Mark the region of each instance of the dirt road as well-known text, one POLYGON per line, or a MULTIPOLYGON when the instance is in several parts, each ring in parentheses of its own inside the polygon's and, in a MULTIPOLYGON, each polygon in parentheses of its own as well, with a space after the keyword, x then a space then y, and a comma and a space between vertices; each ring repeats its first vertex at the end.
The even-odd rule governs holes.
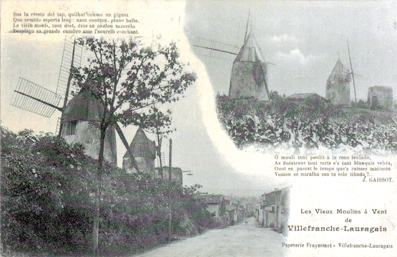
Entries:
POLYGON ((252 217, 246 221, 238 225, 220 229, 215 229, 207 232, 201 235, 176 242, 170 244, 140 255, 139 257, 186 257, 232 256, 265 257, 281 257, 286 255, 286 249, 281 247, 281 243, 287 241, 284 236, 267 228, 260 227, 252 217))

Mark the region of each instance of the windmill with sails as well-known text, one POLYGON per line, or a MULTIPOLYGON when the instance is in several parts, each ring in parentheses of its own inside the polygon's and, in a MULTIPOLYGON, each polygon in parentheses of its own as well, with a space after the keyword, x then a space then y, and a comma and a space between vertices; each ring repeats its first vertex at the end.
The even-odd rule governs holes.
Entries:
POLYGON ((339 57, 330 75, 327 80, 326 93, 326 99, 330 100, 332 104, 344 107, 351 107, 350 94, 350 82, 353 81, 353 87, 354 91, 355 103, 357 102, 355 79, 354 75, 358 75, 353 72, 353 70, 349 45, 347 40, 348 55, 349 55, 350 70, 344 66, 339 57))
MULTIPOLYGON (((65 37, 65 41, 62 58, 56 91, 54 92, 23 78, 19 78, 18 83, 11 100, 11 105, 34 113, 49 118, 57 111, 61 112, 61 117, 58 121, 56 130, 56 134, 63 137, 69 143, 81 143, 85 148, 85 153, 93 158, 98 158, 100 133, 98 125, 103 114, 103 106, 93 95, 89 90, 80 89, 72 85, 72 69, 81 65, 83 49, 76 41, 65 37)), ((106 133, 104 155, 105 159, 111 163, 117 165, 116 134, 116 130, 118 134, 132 160, 132 164, 139 173, 139 170, 127 141, 119 125, 115 124, 107 129, 106 133)))
POLYGON ((233 66, 231 72, 229 91, 229 98, 240 98, 251 97, 258 100, 269 100, 269 90, 267 77, 268 71, 267 67, 269 63, 265 61, 261 50, 256 40, 252 31, 252 27, 249 32, 248 30, 250 19, 248 16, 243 46, 239 47, 236 46, 202 38, 196 38, 193 46, 196 48, 199 55, 203 55, 215 58, 222 58, 222 55, 232 55, 236 56, 233 62, 233 66))

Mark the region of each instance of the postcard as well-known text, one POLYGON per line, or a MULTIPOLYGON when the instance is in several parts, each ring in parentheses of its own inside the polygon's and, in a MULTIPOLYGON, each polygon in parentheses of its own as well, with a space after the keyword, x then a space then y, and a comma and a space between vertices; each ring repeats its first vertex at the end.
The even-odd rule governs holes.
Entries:
POLYGON ((90 256, 393 256, 397 255, 396 232, 397 76, 395 70, 397 55, 397 3, 389 1, 110 1, 28 1, 6 0, 1 5, 1 71, 2 254, 13 256, 90 256))

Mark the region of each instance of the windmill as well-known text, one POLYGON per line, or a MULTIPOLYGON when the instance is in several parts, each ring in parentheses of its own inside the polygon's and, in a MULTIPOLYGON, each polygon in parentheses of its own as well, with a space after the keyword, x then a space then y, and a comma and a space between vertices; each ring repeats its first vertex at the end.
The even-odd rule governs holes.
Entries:
POLYGON ((250 16, 249 14, 247 22, 243 46, 241 47, 236 46, 202 38, 195 38, 193 45, 197 51, 197 54, 219 59, 227 59, 230 55, 235 56, 231 73, 229 92, 229 97, 231 98, 252 97, 261 100, 270 100, 267 79, 267 65, 273 63, 265 62, 261 50, 258 45, 251 29, 248 31, 250 20, 250 16))
MULTIPOLYGON (((82 48, 69 39, 65 38, 65 42, 63 52, 56 90, 55 92, 51 91, 28 80, 20 77, 11 100, 11 105, 37 114, 45 117, 50 118, 56 110, 60 111, 62 114, 69 100, 71 78, 70 71, 73 66, 81 65, 82 48)), ((60 130, 60 121, 59 119, 56 130, 56 135, 60 130)))
MULTIPOLYGON (((56 134, 65 138, 67 142, 74 140, 88 147, 90 145, 85 144, 87 137, 82 137, 80 133, 90 134, 92 138, 89 138, 92 149, 86 149, 86 153, 92 157, 97 158, 97 149, 96 144, 99 144, 98 138, 92 137, 94 134, 92 123, 97 122, 100 108, 100 103, 90 98, 71 83, 72 77, 71 70, 81 65, 83 48, 73 40, 65 38, 65 40, 56 91, 54 92, 26 79, 20 77, 11 100, 11 105, 18 108, 26 110, 45 117, 50 118, 56 110, 61 112, 61 118, 58 118, 56 130, 56 134), (83 110, 85 117, 81 117, 81 113, 77 115, 80 120, 73 119, 72 117, 76 117, 76 109, 83 110), (91 131, 81 132, 85 130, 90 130, 91 127, 91 131)), ((109 150, 114 158, 106 158, 111 162, 116 163, 117 156, 115 142, 115 136, 114 129, 116 130, 119 136, 132 160, 132 164, 139 173, 139 170, 127 141, 119 125, 115 124, 114 128, 109 131, 109 150)))
POLYGON ((330 100, 333 105, 335 105, 347 107, 351 107, 350 96, 350 90, 351 74, 350 70, 345 67, 342 63, 339 57, 332 71, 327 80, 326 87, 326 99, 330 100))
POLYGON ((350 83, 352 80, 353 84, 354 98, 354 102, 357 106, 357 96, 356 91, 355 76, 363 77, 361 75, 354 73, 352 63, 350 52, 349 43, 347 40, 347 48, 350 67, 350 71, 348 68, 344 67, 341 61, 338 52, 338 60, 331 73, 327 80, 326 93, 326 99, 330 100, 332 104, 347 107, 351 107, 350 94, 350 83))

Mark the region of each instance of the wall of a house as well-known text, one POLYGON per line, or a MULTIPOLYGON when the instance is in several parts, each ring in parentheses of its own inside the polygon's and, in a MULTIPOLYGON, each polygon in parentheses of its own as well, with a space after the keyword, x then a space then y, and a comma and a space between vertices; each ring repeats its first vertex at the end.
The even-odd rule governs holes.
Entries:
MULTIPOLYGON (((173 167, 171 170, 171 181, 175 181, 181 184, 181 185, 183 184, 183 180, 182 169, 177 167, 173 167)), ((163 166, 163 179, 165 180, 169 180, 169 168, 165 166, 164 168, 163 166)), ((161 174, 160 177, 158 178, 161 178, 161 174)))
POLYGON ((370 87, 368 90, 368 102, 370 103, 371 107, 378 107, 386 109, 393 109, 393 91, 391 87, 379 86, 373 86, 375 87, 370 87), (376 97, 376 101, 374 101, 374 97, 376 97))
MULTIPOLYGON (((135 157, 136 162, 140 172, 148 173, 152 174, 155 168, 155 164, 154 159, 149 158, 145 157, 135 157)), ((123 168, 129 173, 135 173, 137 172, 135 168, 133 166, 131 161, 129 157, 128 156, 123 158, 123 168)))
POLYGON ((273 212, 272 207, 270 207, 270 206, 265 208, 265 220, 264 225, 265 227, 269 227, 274 228, 277 222, 277 214, 276 207, 275 207, 273 212))
POLYGON ((207 204, 207 208, 206 206, 207 211, 211 213, 215 213, 215 217, 219 217, 220 215, 219 211, 220 207, 219 204, 207 204))

